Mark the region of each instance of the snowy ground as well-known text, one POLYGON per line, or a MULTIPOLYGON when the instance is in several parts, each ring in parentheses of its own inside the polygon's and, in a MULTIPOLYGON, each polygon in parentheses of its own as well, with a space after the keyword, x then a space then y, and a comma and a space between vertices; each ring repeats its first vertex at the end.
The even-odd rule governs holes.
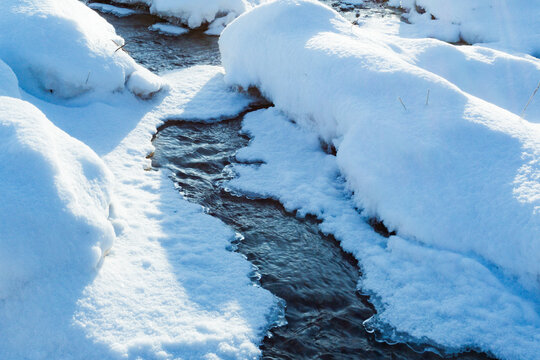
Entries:
POLYGON ((150 162, 146 157, 152 150, 150 140, 157 126, 169 117, 216 118, 238 114, 251 100, 232 91, 223 83, 223 69, 216 67, 196 67, 158 77, 154 75, 135 76, 143 70, 110 40, 119 40, 110 26, 77 1, 56 2, 27 0, 23 3, 12 1, 0 19, 0 29, 14 33, 14 39, 2 38, 0 57, 13 67, 0 62, 0 103, 0 131, 4 136, 1 175, 2 199, 0 214, 9 224, 0 229, 0 256, 3 271, 0 280, 0 359, 99 359, 254 358, 260 353, 258 346, 269 325, 279 320, 280 308, 275 297, 251 282, 252 265, 240 255, 227 250, 236 235, 221 222, 205 214, 201 207, 182 200, 165 173, 149 170, 150 162), (12 29, 18 15, 31 25, 37 20, 63 27, 63 35, 49 51, 33 27, 12 29), (67 75, 89 72, 104 80, 82 81, 84 91, 79 91, 78 77, 67 75), (66 53, 81 56, 81 62, 63 61, 59 56, 66 53), (81 13, 91 27, 76 22, 81 13), (140 95, 154 96, 144 102, 130 92, 140 95), (31 47, 41 46, 41 52, 31 55, 31 47), (54 85, 54 91, 41 87, 43 83, 54 85), (11 42, 19 41, 18 48, 10 47, 11 42), (162 90, 154 95, 156 82, 162 90), (78 37, 86 41, 70 42, 78 37))
POLYGON ((261 5, 227 27, 219 40, 228 83, 246 88, 256 86, 277 108, 248 116, 244 129, 255 138, 251 145, 238 155, 240 160, 266 162, 261 167, 238 167, 239 177, 228 185, 237 192, 279 199, 290 210, 314 214, 324 220, 320 228, 335 235, 359 260, 364 275, 358 287, 372 296, 379 313, 366 324, 391 341, 429 342, 451 353, 474 347, 504 359, 535 359, 540 350, 540 257, 540 173, 538 157, 540 153, 539 102, 537 98, 522 112, 540 77, 540 61, 526 54, 480 46, 458 47, 432 39, 419 38, 414 26, 390 21, 380 25, 369 21, 356 28, 334 11, 313 1, 281 1, 261 5), (373 218, 381 220, 398 235, 386 239, 373 233, 366 222, 373 218), (320 148, 318 137, 336 148, 336 157, 325 155, 320 148))
MULTIPOLYGON (((425 15, 409 1, 393 2, 407 10, 412 26, 389 19, 378 23, 368 18, 356 27, 328 8, 311 1, 280 0, 252 9, 258 1, 146 1, 152 12, 194 28, 209 23, 209 31, 218 34, 229 23, 220 41, 225 68, 200 66, 157 76, 135 63, 122 48, 124 42, 101 17, 77 0, 7 0, 0 16, 0 131, 4 139, 0 172, 1 196, 0 217, 7 221, 0 229, 0 359, 90 359, 256 358, 261 352, 257 347, 269 326, 279 320, 280 308, 276 297, 250 282, 251 264, 228 249, 236 234, 197 206, 181 199, 165 173, 151 170, 147 156, 152 150, 150 140, 157 127, 169 118, 213 119, 239 114, 251 101, 228 85, 257 86, 277 107, 248 115, 243 127, 255 140, 237 156, 244 161, 264 161, 263 166, 237 166, 239 177, 227 185, 235 191, 279 199, 288 209, 319 216, 323 232, 335 234, 344 248, 359 259, 363 272, 358 288, 370 295, 379 313, 366 324, 390 341, 414 341, 435 345, 448 352, 476 348, 506 359, 535 359, 540 351, 540 160, 540 102, 536 97, 523 109, 540 78, 536 16, 539 6, 528 2, 505 10, 503 21, 490 0, 473 10, 461 0, 445 7, 442 1, 421 0, 425 15), (385 239, 374 232, 366 221, 375 216, 398 234, 385 239), (453 41, 457 39, 486 44, 460 48, 434 39, 424 39, 424 35, 453 41), (336 157, 321 151, 320 138, 337 149, 336 157), (491 25, 500 23, 512 30, 509 37, 491 25)), ((128 15, 112 7, 93 5, 101 11, 128 15)))

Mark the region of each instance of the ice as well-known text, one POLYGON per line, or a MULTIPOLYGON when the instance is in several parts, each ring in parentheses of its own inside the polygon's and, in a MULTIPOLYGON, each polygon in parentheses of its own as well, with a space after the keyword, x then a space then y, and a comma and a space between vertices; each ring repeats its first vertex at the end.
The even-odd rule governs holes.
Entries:
MULTIPOLYGON (((479 47, 460 49, 433 39, 407 39, 353 26, 331 9, 314 1, 283 1, 261 5, 236 20, 225 29, 219 41, 228 83, 245 88, 255 86, 285 114, 304 128, 312 131, 337 150, 336 163, 355 204, 365 219, 377 218, 398 235, 385 245, 391 258, 366 257, 360 236, 344 242, 344 247, 360 258, 365 276, 362 284, 377 300, 381 313, 374 322, 390 338, 401 332, 414 338, 436 343, 451 350, 474 347, 489 351, 503 358, 533 359, 538 352, 538 297, 540 293, 540 161, 540 130, 538 126, 538 103, 533 103, 526 121, 519 116, 540 75, 538 60, 479 47), (490 302, 498 290, 510 306, 503 311, 505 302, 490 302), (386 274, 400 268, 402 279, 386 274), (453 304, 449 299, 452 293, 463 299, 453 304), (526 86, 512 80, 513 76, 526 81, 526 86), (442 265, 439 273, 431 269, 437 264, 442 265), (439 284, 441 278, 448 282, 447 288, 439 284), (514 332, 503 338, 502 332, 514 332)), ((248 192, 279 198, 287 207, 325 217, 328 210, 318 208, 323 197, 311 194, 309 198, 287 197, 267 184, 311 183, 311 173, 296 177, 297 168, 283 164, 281 169, 252 180, 241 188, 248 192)), ((349 232, 345 220, 323 227, 343 240, 349 232)), ((290 149, 288 129, 275 134, 272 141, 290 149)), ((270 147, 264 150, 269 157, 274 155, 270 147)))
POLYGON ((125 17, 133 15, 137 13, 137 11, 131 9, 114 6, 109 4, 97 3, 91 3, 87 6, 102 13, 106 13, 111 14, 118 17, 125 17))
POLYGON ((173 36, 177 36, 182 35, 188 32, 189 32, 189 30, 185 28, 165 23, 157 23, 150 26, 149 30, 158 32, 161 34, 173 36))

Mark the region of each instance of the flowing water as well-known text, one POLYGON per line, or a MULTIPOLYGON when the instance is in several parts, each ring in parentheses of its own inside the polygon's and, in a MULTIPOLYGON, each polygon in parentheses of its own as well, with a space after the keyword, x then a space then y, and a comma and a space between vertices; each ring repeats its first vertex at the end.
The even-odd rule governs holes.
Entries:
MULTIPOLYGON (((248 145, 249 139, 240 134, 242 116, 232 119, 212 124, 178 121, 168 123, 160 128, 154 139, 155 153, 152 166, 172 169, 172 180, 180 185, 184 196, 190 201, 203 205, 210 214, 219 218, 244 237, 236 243, 237 251, 245 255, 258 269, 259 281, 262 286, 286 301, 286 318, 288 325, 271 329, 261 346, 264 359, 441 359, 433 352, 418 353, 403 344, 391 345, 379 342, 363 328, 363 322, 375 313, 367 298, 360 296, 355 287, 360 274, 356 260, 342 250, 335 239, 320 232, 315 218, 300 219, 289 213, 275 200, 257 200, 234 196, 223 190, 220 184, 234 176, 227 166, 235 162, 235 152, 248 145)), ((116 28, 118 33, 126 39, 125 49, 140 63, 156 72, 201 64, 220 64, 217 37, 206 36, 201 30, 177 37, 164 36, 147 30, 148 26, 162 20, 150 15, 139 14, 124 18, 104 15, 116 28)), ((472 352, 459 355, 458 359, 488 359, 483 355, 472 352)), ((348 19, 363 16, 361 9, 355 8, 346 12, 348 19)), ((374 15, 381 11, 379 5, 374 5, 374 15)))

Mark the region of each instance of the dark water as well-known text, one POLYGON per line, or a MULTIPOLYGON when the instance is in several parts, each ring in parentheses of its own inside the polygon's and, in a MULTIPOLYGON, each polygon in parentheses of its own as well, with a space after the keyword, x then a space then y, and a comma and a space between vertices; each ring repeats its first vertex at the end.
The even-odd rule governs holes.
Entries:
POLYGON ((201 30, 192 31, 182 36, 165 36, 148 30, 148 27, 156 23, 164 21, 155 16, 147 14, 138 14, 123 18, 118 18, 109 14, 101 14, 109 23, 113 24, 118 34, 124 38, 126 44, 124 48, 138 63, 155 72, 159 72, 198 65, 220 65, 221 61, 218 44, 218 36, 208 36, 201 30))
MULTIPOLYGON (((211 124, 178 121, 164 125, 157 133, 154 141, 155 151, 153 166, 171 168, 172 180, 180 184, 184 195, 188 200, 205 206, 210 214, 219 218, 244 236, 237 244, 239 251, 258 267, 262 286, 286 301, 286 326, 272 329, 261 345, 264 359, 441 359, 432 352, 416 353, 404 344, 390 345, 378 342, 364 328, 362 323, 375 313, 367 298, 360 296, 356 290, 356 284, 360 273, 355 259, 342 251, 335 239, 320 234, 315 218, 299 219, 284 210, 278 202, 267 200, 255 200, 233 196, 222 189, 221 183, 233 176, 226 166, 234 163, 236 151, 248 144, 249 139, 239 134, 242 118, 211 124)), ((147 30, 148 26, 161 20, 149 15, 136 15, 125 18, 104 15, 126 41, 126 50, 139 62, 155 72, 202 64, 220 64, 220 59, 217 38, 194 32, 178 37, 168 37, 147 30)), ((470 353, 456 356, 460 359, 488 359, 483 354, 470 353)), ((346 12, 354 15, 358 8, 346 12)))
MULTIPOLYGON (((417 353, 404 345, 389 345, 377 342, 371 334, 367 333, 361 324, 375 313, 367 299, 356 292, 356 284, 360 274, 356 261, 349 255, 343 252, 336 240, 320 233, 315 219, 299 219, 284 210, 280 204, 271 200, 255 200, 234 196, 223 190, 221 184, 233 176, 227 166, 235 162, 235 154, 238 149, 247 146, 249 139, 239 134, 242 117, 213 124, 178 122, 160 129, 154 140, 155 152, 152 163, 156 167, 169 167, 172 171, 172 179, 181 186, 184 195, 188 200, 205 206, 210 214, 219 218, 245 237, 237 243, 238 251, 246 255, 249 260, 259 268, 261 285, 286 301, 286 326, 272 329, 271 336, 265 337, 262 347, 264 359, 441 359, 438 355, 431 353, 417 353)), ((487 359, 477 353, 459 355, 459 359, 487 359)))

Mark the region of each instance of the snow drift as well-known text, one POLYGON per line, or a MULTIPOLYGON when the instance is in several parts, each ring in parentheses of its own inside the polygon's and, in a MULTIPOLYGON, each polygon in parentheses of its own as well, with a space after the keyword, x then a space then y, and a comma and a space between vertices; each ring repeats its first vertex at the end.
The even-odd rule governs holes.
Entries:
POLYGON ((98 265, 105 253, 112 245, 115 235, 111 224, 108 219, 112 185, 111 176, 104 164, 92 150, 54 126, 36 107, 24 101, 8 97, 0 97, 0 134, 3 140, 0 146, 0 178, 2 201, 0 212, 2 223, 0 230, 0 299, 8 296, 19 287, 37 277, 55 277, 55 273, 90 271, 98 265))
POLYGON ((98 97, 103 97, 114 91, 120 91, 126 87, 139 96, 146 97, 159 90, 161 86, 160 79, 135 62, 128 54, 119 49, 124 44, 124 40, 116 34, 114 28, 96 13, 77 0, 8 0, 2 4, 3 10, 0 16, 0 58, 11 67, 19 79, 21 87, 32 94, 41 96, 50 95, 59 98, 72 98, 91 92, 98 97), (136 77, 136 82, 130 79, 136 77))
POLYGON ((464 41, 471 44, 478 43, 492 43, 498 47, 510 48, 536 56, 540 55, 540 24, 537 20, 540 16, 540 9, 536 1, 522 0, 513 1, 485 0, 470 1, 466 0, 455 0, 451 1, 439 0, 390 0, 389 5, 398 6, 406 10, 406 18, 411 22, 423 28, 425 36, 435 37, 445 41, 455 42, 464 41))
MULTIPOLYGON (((363 284, 381 298, 378 311, 388 310, 381 318, 393 328, 452 348, 481 347, 504 357, 533 358, 535 340, 520 333, 527 345, 513 348, 485 340, 497 338, 487 322, 449 305, 439 306, 441 277, 450 283, 454 292, 461 288, 477 289, 482 282, 511 290, 512 298, 537 299, 540 291, 540 128, 495 104, 504 103, 505 92, 490 94, 492 104, 472 95, 440 76, 419 66, 429 62, 410 55, 409 48, 438 46, 435 40, 401 39, 354 27, 333 10, 316 2, 284 0, 263 5, 240 17, 225 30, 219 42, 228 82, 245 88, 256 86, 285 113, 305 128, 314 130, 337 149, 337 164, 364 218, 379 218, 400 237, 390 238, 387 249, 393 254, 393 262, 374 257, 364 263, 366 280, 363 284), (376 264, 403 267, 393 278, 369 275, 381 273, 376 264), (473 340, 481 331, 489 334, 482 339, 473 340), (442 265, 434 275, 433 266, 442 265)), ((484 304, 470 308, 474 312, 487 306, 492 327, 517 318, 521 328, 538 329, 538 314, 527 305, 517 305, 521 310, 501 310, 474 291, 463 294, 464 304, 484 304)), ((446 52, 433 51, 430 62, 445 62, 446 52)), ((363 260, 361 240, 356 238, 357 245, 347 247, 363 260)), ((517 68, 530 66, 534 74, 540 74, 534 65, 511 62, 517 68)), ((484 74, 470 71, 466 74, 481 81, 484 74)), ((465 57, 452 65, 458 67, 472 60, 465 57)), ((346 233, 343 223, 333 231, 346 233)))

